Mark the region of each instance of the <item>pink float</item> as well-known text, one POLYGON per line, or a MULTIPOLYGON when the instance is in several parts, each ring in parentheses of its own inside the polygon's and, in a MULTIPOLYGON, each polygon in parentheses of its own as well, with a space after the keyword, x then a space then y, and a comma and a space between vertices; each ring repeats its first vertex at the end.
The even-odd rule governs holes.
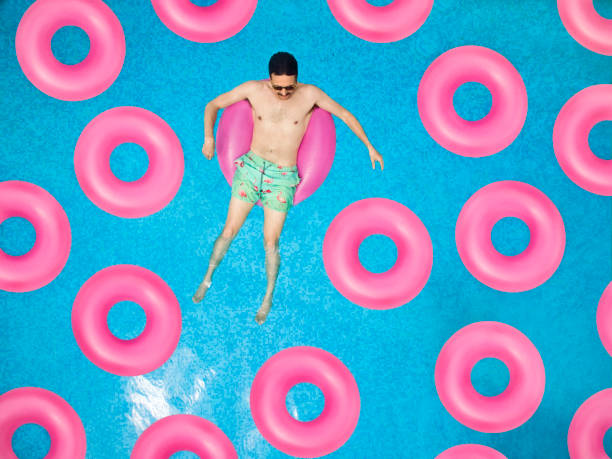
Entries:
POLYGON ((86 450, 86 436, 84 428, 79 417, 72 407, 63 398, 52 392, 44 389, 33 387, 23 387, 8 391, 0 396, 0 457, 7 459, 18 459, 12 448, 12 438, 16 430, 26 424, 38 424, 46 430, 50 438, 50 447, 45 459, 80 459, 85 458, 86 450))
POLYGON ((181 310, 175 295, 165 282, 154 273, 142 267, 131 265, 115 265, 99 271, 86 281, 77 294, 72 311, 72 328, 78 345, 88 359, 103 370, 120 376, 133 376, 148 373, 158 368, 172 355, 179 341, 181 330, 181 310), (126 340, 118 338, 111 333, 107 324, 107 317, 110 310, 115 304, 122 301, 131 301, 141 306, 146 315, 146 324, 142 333, 134 339, 126 340))
POLYGON ((93 203, 103 210, 113 215, 125 218, 138 218, 150 215, 164 208, 174 197, 180 186, 184 171, 184 160, 180 142, 176 135, 163 119, 148 110, 136 107, 117 107, 106 111, 95 117, 85 128, 79 138, 75 149, 74 162, 77 179, 84 192, 93 203), (110 156, 114 149, 122 143, 136 143, 146 151, 149 159, 149 166, 146 172, 140 179, 129 182, 118 179, 113 173, 110 167, 110 156))
POLYGON ((384 43, 402 40, 415 32, 423 25, 430 13, 433 6, 433 0, 396 0, 385 6, 374 6, 366 0, 327 0, 330 10, 337 21, 350 33, 360 38, 371 42, 384 43))
POLYGON ((553 145, 556 157, 565 174, 576 184, 586 190, 593 193, 606 196, 612 196, 612 160, 605 160, 598 157, 591 150, 588 141, 589 132, 598 123, 604 121, 612 121, 612 84, 602 84, 586 88, 574 95, 562 108, 555 122, 553 133, 553 145))
POLYGON ((437 58, 427 69, 420 82, 417 97, 418 109, 423 125, 432 138, 445 149, 462 156, 481 157, 494 154, 509 146, 516 139, 524 124, 527 113, 527 92, 520 74, 504 56, 490 49, 479 46, 463 46, 449 50, 437 58), (466 82, 477 82, 483 84, 491 92, 492 102, 490 111, 484 118, 474 121, 465 120, 456 113, 453 104, 454 92, 466 82))
POLYGON ((536 348, 526 336, 511 326, 497 322, 479 322, 468 325, 456 332, 444 345, 437 359, 435 370, 435 382, 437 391, 442 403, 447 410, 457 421, 470 428, 481 432, 494 433, 509 431, 525 423, 536 411, 541 401, 545 386, 545 374, 543 362, 536 348), (471 373, 476 363, 485 358, 493 358, 501 360, 508 368, 510 376, 508 387, 500 394, 495 396, 483 396, 474 389, 471 380, 471 373))
POLYGON ((508 459, 504 455, 493 449, 482 445, 470 444, 463 445, 459 445, 451 448, 438 455, 435 459, 508 459))
MULTIPOLYGON (((336 142, 334 122, 332 116, 327 112, 319 108, 314 108, 306 130, 298 151, 297 160, 298 174, 301 180, 296 189, 294 204, 299 203, 314 193, 319 186, 323 183, 333 163, 336 142)), ((235 169, 234 160, 250 150, 253 128, 252 110, 248 101, 243 100, 226 108, 221 116, 216 135, 216 143, 220 168, 230 186, 235 169)))
POLYGON ((323 456, 337 450, 350 438, 358 421, 360 409, 360 399, 357 385, 351 373, 339 359, 324 350, 312 347, 300 346, 283 350, 267 360, 257 373, 251 386, 250 401, 251 412, 256 426, 265 439, 282 452, 294 456, 310 458, 323 456), (313 420, 305 422, 297 421, 287 411, 285 402, 289 389, 300 383, 310 383, 315 385, 323 392, 325 403, 322 413, 313 420))
POLYGON ((588 49, 597 53, 612 56, 612 20, 605 18, 598 14, 595 9, 593 0, 557 0, 557 4, 560 17, 569 34, 579 43, 588 49))
POLYGON ((179 451, 187 451, 197 454, 200 458, 229 459, 239 459, 231 442, 220 428, 211 422, 200 417, 192 415, 172 415, 157 421, 145 430, 138 439, 131 454, 131 459, 167 459, 179 451))
POLYGON ((154 9, 159 18, 171 31, 188 40, 200 43, 210 43, 222 41, 233 36, 242 30, 250 20, 257 6, 257 0, 218 0, 210 6, 198 6, 188 0, 151 0, 154 9))
POLYGON ((78 101, 95 97, 110 87, 120 73, 125 57, 125 40, 121 24, 110 8, 101 0, 36 0, 27 10, 20 21, 15 38, 16 53, 21 69, 32 84, 47 95, 59 99, 69 101, 78 101), (80 63, 73 65, 66 65, 56 59, 51 49, 51 39, 58 30, 66 26, 75 26, 81 28, 89 36, 90 48, 87 57, 80 63))
POLYGON ((608 353, 612 356, 612 281, 606 288, 599 302, 596 317, 597 328, 601 340, 608 353))
POLYGON ((535 288, 549 279, 559 266, 565 250, 565 231, 562 217, 557 209, 547 196, 536 188, 523 182, 511 181, 502 181, 490 184, 477 191, 464 205, 458 218, 455 232, 457 248, 462 261, 471 274, 481 282, 490 287, 504 292, 520 292, 535 288), (521 219, 530 229, 530 242, 526 249, 519 254, 512 256, 503 255, 496 250, 491 241, 491 232, 495 224, 504 217, 513 217, 521 219))
POLYGON ((340 212, 334 219, 327 230, 323 244, 323 258, 325 269, 332 283, 341 294, 349 300, 363 307, 374 309, 388 309, 398 307, 407 303, 417 296, 427 282, 432 269, 433 259, 433 247, 427 230, 421 221, 410 209, 395 201, 383 198, 370 198, 353 203, 340 212), (389 270, 383 273, 373 273, 365 269, 359 259, 359 246, 369 235, 382 234, 392 239, 397 249, 397 260, 389 270))
POLYGON ((568 446, 570 459, 610 459, 604 448, 604 437, 608 429, 612 428, 612 389, 605 389, 595 394, 586 400, 579 408, 576 412, 570 424, 568 435, 568 446))
POLYGON ((0 183, 0 224, 5 220, 12 217, 19 217, 28 220, 36 230, 36 239, 32 248, 25 254, 18 256, 10 256, 0 249, 0 289, 12 292, 26 292, 38 289, 46 285, 56 278, 65 265, 69 255, 71 246, 71 233, 69 221, 61 205, 44 189, 31 183, 20 181, 6 181, 0 183))

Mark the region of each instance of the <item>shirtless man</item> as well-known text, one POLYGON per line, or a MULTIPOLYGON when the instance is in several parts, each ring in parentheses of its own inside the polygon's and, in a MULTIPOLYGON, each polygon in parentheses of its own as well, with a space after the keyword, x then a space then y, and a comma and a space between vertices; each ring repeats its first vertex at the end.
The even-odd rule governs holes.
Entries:
POLYGON ((272 56, 269 62, 270 81, 247 81, 228 92, 220 95, 206 105, 204 117, 205 142, 201 151, 208 160, 213 158, 215 146, 213 132, 218 110, 247 98, 252 108, 254 124, 251 150, 234 162, 237 166, 232 183, 232 195, 224 228, 214 243, 207 272, 192 299, 196 303, 201 301, 211 284, 213 274, 256 201, 260 199, 264 210, 263 236, 264 240, 267 289, 255 319, 260 325, 265 321, 272 305, 272 297, 280 264, 279 239, 289 209, 292 205, 296 186, 300 181, 296 168, 298 150, 314 107, 318 106, 341 119, 367 147, 373 169, 378 161, 382 170, 384 165, 382 156, 374 149, 357 119, 348 111, 333 100, 316 86, 297 82, 297 62, 290 53, 280 52, 272 56))

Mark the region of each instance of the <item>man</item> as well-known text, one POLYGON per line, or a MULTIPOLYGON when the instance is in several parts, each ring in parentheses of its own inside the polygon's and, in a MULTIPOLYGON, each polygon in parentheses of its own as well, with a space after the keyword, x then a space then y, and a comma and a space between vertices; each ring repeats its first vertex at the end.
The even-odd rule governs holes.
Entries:
POLYGON ((205 142, 201 151, 208 160, 212 159, 214 154, 214 141, 213 132, 218 110, 247 98, 252 108, 254 125, 250 151, 236 160, 237 167, 232 183, 231 199, 224 228, 214 243, 207 272, 192 299, 196 303, 201 301, 211 284, 213 274, 255 203, 260 199, 264 210, 264 223, 263 228, 267 289, 255 319, 260 325, 265 321, 272 305, 272 298, 280 263, 279 240, 288 210, 292 206, 295 189, 300 180, 296 168, 298 150, 314 107, 318 106, 343 120, 347 125, 368 148, 372 169, 378 161, 382 170, 384 166, 382 157, 372 146, 360 124, 354 116, 314 85, 297 83, 297 62, 290 53, 280 52, 273 55, 269 62, 269 81, 248 81, 228 92, 220 95, 206 105, 204 117, 205 142))

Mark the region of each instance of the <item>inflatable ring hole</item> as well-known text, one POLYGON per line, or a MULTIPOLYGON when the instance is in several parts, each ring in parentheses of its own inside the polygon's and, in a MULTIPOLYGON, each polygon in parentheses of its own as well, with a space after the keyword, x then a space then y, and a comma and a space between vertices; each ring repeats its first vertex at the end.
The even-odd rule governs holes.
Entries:
POLYGON ((110 167, 113 174, 119 179, 126 182, 132 182, 142 178, 148 169, 149 165, 149 158, 147 153, 140 145, 133 143, 124 143, 116 147, 111 154, 110 159, 110 167))
POLYGON ((294 419, 298 421, 307 422, 316 419, 323 411, 325 399, 321 390, 315 385, 308 383, 299 383, 291 388, 287 394, 285 402, 288 411, 294 419))
POLYGON ((367 0, 367 3, 371 4, 371 5, 379 7, 383 7, 393 3, 394 0, 367 0))
POLYGON ((19 217, 9 217, 0 224, 0 249, 10 256, 20 256, 25 254, 31 250, 36 240, 36 231, 30 222, 26 219, 19 217))
POLYGON ((509 381, 509 372, 507 367, 501 360, 493 358, 485 358, 476 363, 471 372, 471 381, 475 390, 482 395, 490 397, 499 395, 508 387, 509 381))
MULTIPOLYGON (((190 2, 197 6, 203 7, 210 6, 216 3, 217 3, 218 0, 190 0, 190 2)), ((196 457, 198 456, 193 456, 196 457)))
POLYGON ((107 319, 108 328, 113 335, 118 338, 124 340, 130 340, 139 336, 144 330, 146 323, 146 315, 141 306, 136 303, 129 301, 122 301, 113 305, 108 314, 107 319))
POLYGON ((51 444, 50 437, 46 429, 39 425, 32 423, 21 425, 14 433, 12 439, 12 446, 14 454, 19 458, 42 459, 48 454, 51 444))
POLYGON ((458 87, 453 96, 453 105, 458 116, 468 121, 476 121, 482 119, 490 112, 492 104, 492 96, 487 87, 480 83, 476 82, 467 82, 458 87))
POLYGON ((392 239, 382 234, 373 234, 364 239, 359 247, 359 259, 363 267, 367 270, 373 273, 384 273, 393 267, 397 259, 397 247, 392 239))
POLYGON ((504 217, 497 222, 494 226, 491 233, 491 240, 496 250, 502 254, 508 256, 514 256, 519 254, 525 250, 529 244, 530 240, 530 231, 528 226, 520 219, 513 217, 504 217))
POLYGON ((605 160, 612 160, 612 121, 603 121, 596 124, 591 130, 588 137, 589 146, 594 155, 605 160))
POLYGON ((608 19, 612 19, 612 3, 608 0, 594 0, 593 4, 595 9, 598 14, 604 18, 608 19))
POLYGON ((184 450, 186 451, 181 451, 177 452, 170 456, 169 455, 169 459, 198 459, 201 457, 196 454, 192 452, 188 451, 184 450))
POLYGON ((90 49, 90 41, 86 32, 81 28, 74 26, 63 26, 53 36, 51 42, 51 49, 56 59, 60 62, 66 65, 74 65, 83 61, 89 53, 90 49))
POLYGON ((609 457, 612 457, 612 428, 609 428, 606 432, 604 436, 603 445, 604 445, 604 449, 606 453, 609 457))

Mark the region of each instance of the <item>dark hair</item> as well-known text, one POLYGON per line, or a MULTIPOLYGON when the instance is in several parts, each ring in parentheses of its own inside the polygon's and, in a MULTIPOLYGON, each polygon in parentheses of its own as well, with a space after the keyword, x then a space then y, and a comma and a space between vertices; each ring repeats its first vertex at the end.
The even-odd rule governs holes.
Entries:
POLYGON ((289 53, 285 52, 277 52, 270 58, 269 65, 269 74, 284 75, 295 75, 297 78, 298 71, 298 67, 297 62, 293 55, 289 53))

